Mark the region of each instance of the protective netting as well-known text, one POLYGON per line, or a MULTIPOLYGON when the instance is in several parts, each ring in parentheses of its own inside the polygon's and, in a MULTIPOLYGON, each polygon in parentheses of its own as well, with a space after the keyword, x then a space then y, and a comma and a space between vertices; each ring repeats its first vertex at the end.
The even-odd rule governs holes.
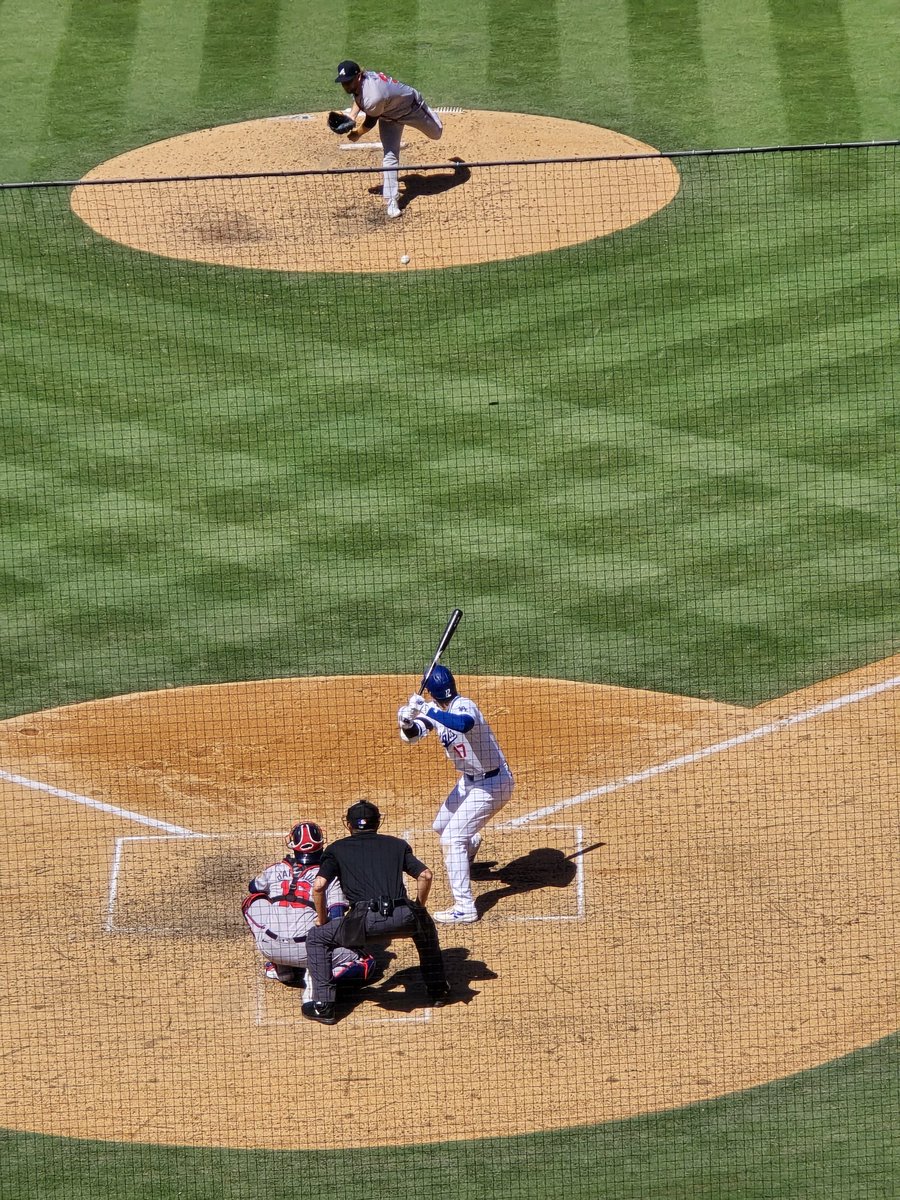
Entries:
POLYGON ((258 1196, 291 1175, 344 1196, 655 1196, 702 1163, 723 1197, 736 1181, 795 1178, 798 1194, 851 1194, 811 1148, 838 1135, 876 1172, 885 1129, 896 1123, 897 793, 897 329, 897 144, 859 147, 402 169, 402 217, 387 218, 376 173, 355 172, 0 188, 3 307, 0 809, 8 892, 0 1106, 11 1195, 51 1180, 54 1195, 258 1196), (250 880, 283 854, 283 834, 299 819, 319 822, 334 843, 347 805, 365 795, 433 873, 432 910, 459 910, 460 838, 483 833, 471 876, 477 921, 438 926, 453 1003, 431 1009, 411 939, 373 947, 378 969, 362 988, 341 987, 333 1029, 303 1019, 303 991, 270 978, 240 910, 250 880), (499 752, 466 728, 404 746, 396 726, 454 606, 465 614, 444 659, 495 735, 499 752), (448 799, 452 830, 432 827, 458 766, 472 778, 448 799), (517 785, 499 790, 498 755, 507 758, 517 785))

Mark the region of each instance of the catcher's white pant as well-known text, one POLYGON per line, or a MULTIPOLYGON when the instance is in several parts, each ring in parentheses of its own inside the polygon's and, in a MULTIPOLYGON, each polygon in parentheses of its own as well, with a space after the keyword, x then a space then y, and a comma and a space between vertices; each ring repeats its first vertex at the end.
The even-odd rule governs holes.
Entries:
POLYGON ((470 913, 477 911, 471 887, 471 874, 470 857, 472 839, 509 800, 514 789, 514 779, 508 767, 504 765, 497 776, 490 778, 472 779, 462 774, 438 812, 432 828, 439 835, 449 882, 453 895, 453 907, 470 913))
POLYGON ((421 106, 402 122, 379 120, 379 134, 383 150, 383 198, 389 203, 399 197, 398 175, 399 155, 403 130, 407 125, 423 133, 431 140, 439 140, 444 130, 439 116, 423 101, 421 106))

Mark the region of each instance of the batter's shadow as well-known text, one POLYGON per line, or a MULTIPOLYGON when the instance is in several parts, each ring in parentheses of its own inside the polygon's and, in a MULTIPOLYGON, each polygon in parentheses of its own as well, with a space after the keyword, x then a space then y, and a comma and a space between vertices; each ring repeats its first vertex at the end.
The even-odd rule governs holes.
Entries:
MULTIPOLYGON (((403 211, 419 198, 439 195, 468 182, 471 178, 471 171, 460 158, 454 157, 448 160, 456 165, 452 172, 418 174, 401 174, 402 189, 398 201, 399 208, 403 211)), ((370 194, 377 195, 382 194, 382 186, 378 185, 369 189, 370 194)))
POLYGON ((483 893, 476 897, 476 906, 480 917, 506 898, 548 888, 567 888, 576 880, 577 866, 575 860, 602 847, 606 843, 598 842, 566 856, 560 849, 546 847, 533 849, 527 854, 493 870, 497 862, 475 862, 472 866, 472 880, 478 882, 501 881, 505 886, 483 893))

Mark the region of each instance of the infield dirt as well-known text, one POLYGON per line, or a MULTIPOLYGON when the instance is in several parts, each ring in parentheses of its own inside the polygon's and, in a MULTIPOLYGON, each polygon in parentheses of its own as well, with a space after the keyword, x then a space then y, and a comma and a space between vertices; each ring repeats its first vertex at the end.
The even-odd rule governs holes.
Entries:
POLYGON ((402 219, 388 220, 381 194, 381 148, 376 135, 354 147, 325 128, 325 112, 262 119, 196 131, 131 150, 95 167, 84 180, 132 180, 239 175, 246 177, 75 187, 71 208, 101 235, 141 250, 173 258, 267 270, 361 272, 430 269, 513 258, 593 240, 640 222, 667 205, 678 192, 681 180, 672 162, 635 138, 595 125, 535 115, 468 110, 444 115, 445 133, 437 143, 412 130, 405 131, 400 174, 402 219), (465 163, 626 155, 607 161, 469 168, 465 163), (247 178, 252 173, 338 171, 377 167, 372 173, 302 174, 247 178), (440 170, 416 171, 432 164, 444 164, 440 170))
POLYGON ((472 1138, 606 1121, 720 1095, 814 1066, 897 1028, 897 688, 705 758, 695 752, 899 673, 899 657, 751 710, 675 696, 551 680, 473 678, 460 681, 490 716, 518 779, 515 797, 486 833, 478 882, 481 923, 441 933, 456 1003, 436 1012, 426 1007, 410 943, 394 942, 386 973, 331 1030, 302 1021, 298 993, 267 981, 238 911, 248 877, 281 853, 280 836, 299 816, 314 817, 335 837, 345 805, 364 794, 382 805, 386 832, 405 834, 436 871, 435 908, 449 899, 430 819, 453 780, 437 745, 402 746, 393 713, 413 685, 406 677, 289 679, 137 694, 14 718, 0 726, 5 877, 11 884, 1 949, 6 977, 0 1124, 73 1137, 238 1147, 321 1148, 472 1138), (328 1120, 303 1098, 318 1077, 328 1079, 328 1120), (692 760, 629 783, 626 777, 683 755, 692 760), (581 800, 542 817, 539 811, 577 797, 581 800))

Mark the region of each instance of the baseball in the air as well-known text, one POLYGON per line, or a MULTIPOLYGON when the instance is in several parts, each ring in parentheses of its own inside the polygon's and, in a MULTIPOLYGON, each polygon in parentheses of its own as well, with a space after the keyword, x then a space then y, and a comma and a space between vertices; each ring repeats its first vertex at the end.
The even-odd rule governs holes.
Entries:
POLYGON ((403 264, 408 264, 410 260, 410 255, 405 254, 401 256, 400 261, 403 264))

